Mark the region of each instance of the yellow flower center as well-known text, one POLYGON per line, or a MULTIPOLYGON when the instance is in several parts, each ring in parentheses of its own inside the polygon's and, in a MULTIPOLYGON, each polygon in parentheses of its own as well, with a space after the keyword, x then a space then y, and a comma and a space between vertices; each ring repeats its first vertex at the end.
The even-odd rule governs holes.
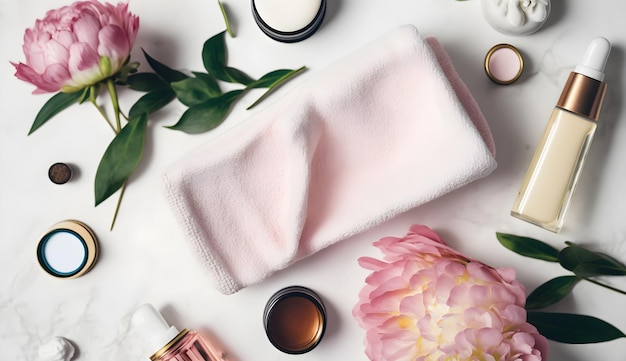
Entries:
POLYGON ((405 329, 412 327, 415 323, 415 320, 411 318, 406 316, 401 316, 403 317, 399 317, 397 321, 400 328, 405 329))

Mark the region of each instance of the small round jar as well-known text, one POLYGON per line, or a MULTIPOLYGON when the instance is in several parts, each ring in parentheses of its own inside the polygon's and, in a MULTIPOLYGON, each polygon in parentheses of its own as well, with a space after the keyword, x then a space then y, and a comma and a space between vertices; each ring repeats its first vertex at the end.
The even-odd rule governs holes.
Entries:
POLYGON ((301 354, 311 351, 321 342, 326 326, 326 313, 324 305, 319 296, 310 289, 300 286, 290 286, 276 292, 269 300, 265 308, 263 318, 265 331, 271 343, 279 350, 288 354, 301 354))
POLYGON ((72 177, 73 171, 72 173, 72 169, 69 164, 63 163, 55 163, 48 169, 48 176, 50 180, 54 183, 59 185, 64 184, 70 181, 72 177))
POLYGON ((301 41, 313 35, 321 25, 326 11, 326 0, 252 0, 252 11, 254 19, 261 30, 268 36, 273 39, 281 42, 290 43, 301 41))
POLYGON ((88 226, 81 222, 73 220, 67 220, 56 224, 50 228, 40 240, 37 247, 37 258, 42 268, 49 274, 58 278, 77 278, 87 273, 94 265, 98 256, 98 244, 94 233, 88 226))
POLYGON ((498 84, 503 85, 511 84, 518 80, 522 73, 524 65, 523 57, 518 49, 509 44, 499 44, 492 47, 486 54, 484 65, 486 73, 491 80, 498 84))

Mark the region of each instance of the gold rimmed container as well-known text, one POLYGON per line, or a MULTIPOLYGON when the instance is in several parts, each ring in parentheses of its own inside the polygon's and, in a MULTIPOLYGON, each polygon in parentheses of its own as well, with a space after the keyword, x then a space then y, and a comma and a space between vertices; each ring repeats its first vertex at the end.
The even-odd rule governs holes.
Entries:
POLYGON ((501 43, 494 46, 488 51, 485 57, 484 66, 487 76, 494 82, 501 85, 508 85, 513 83, 519 79, 524 69, 524 61, 521 52, 513 45, 501 43))
POLYGON ((40 240, 37 247, 37 259, 42 268, 49 274, 58 278, 77 278, 89 272, 94 266, 98 256, 98 244, 96 236, 90 228, 85 224, 79 221, 73 220, 66 220, 53 225, 44 235, 40 240))

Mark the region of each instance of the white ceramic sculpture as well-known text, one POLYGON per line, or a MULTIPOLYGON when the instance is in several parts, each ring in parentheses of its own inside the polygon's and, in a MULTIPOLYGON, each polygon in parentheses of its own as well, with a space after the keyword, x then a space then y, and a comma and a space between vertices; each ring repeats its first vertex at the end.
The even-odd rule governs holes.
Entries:
POLYGON ((527 35, 536 32, 546 21, 549 15, 551 8, 550 0, 482 0, 483 15, 490 25, 500 32, 510 35, 527 35))

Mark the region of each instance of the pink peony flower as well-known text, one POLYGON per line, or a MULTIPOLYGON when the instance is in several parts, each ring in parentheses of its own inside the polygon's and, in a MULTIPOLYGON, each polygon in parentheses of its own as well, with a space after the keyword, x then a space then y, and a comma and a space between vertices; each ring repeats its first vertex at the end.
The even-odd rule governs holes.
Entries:
POLYGON ((120 3, 115 6, 107 3, 102 4, 95 0, 75 2, 71 5, 47 12, 43 20, 36 20, 34 28, 25 30, 23 49, 26 59, 25 63, 11 63, 16 69, 15 76, 38 87, 33 93, 55 92, 60 91, 73 92, 112 76, 120 70, 128 58, 139 28, 139 18, 127 11, 127 4, 120 3))
POLYGON ((353 315, 366 331, 366 355, 373 361, 414 360, 427 361, 458 361, 462 360, 501 361, 515 360, 524 361, 539 361, 547 359, 548 342, 526 319, 524 286, 515 279, 515 271, 510 268, 495 269, 465 256, 451 248, 432 230, 424 226, 414 225, 404 238, 386 237, 374 243, 384 254, 384 261, 365 257, 359 259, 359 265, 372 271, 359 295, 359 301, 353 310, 353 315))

